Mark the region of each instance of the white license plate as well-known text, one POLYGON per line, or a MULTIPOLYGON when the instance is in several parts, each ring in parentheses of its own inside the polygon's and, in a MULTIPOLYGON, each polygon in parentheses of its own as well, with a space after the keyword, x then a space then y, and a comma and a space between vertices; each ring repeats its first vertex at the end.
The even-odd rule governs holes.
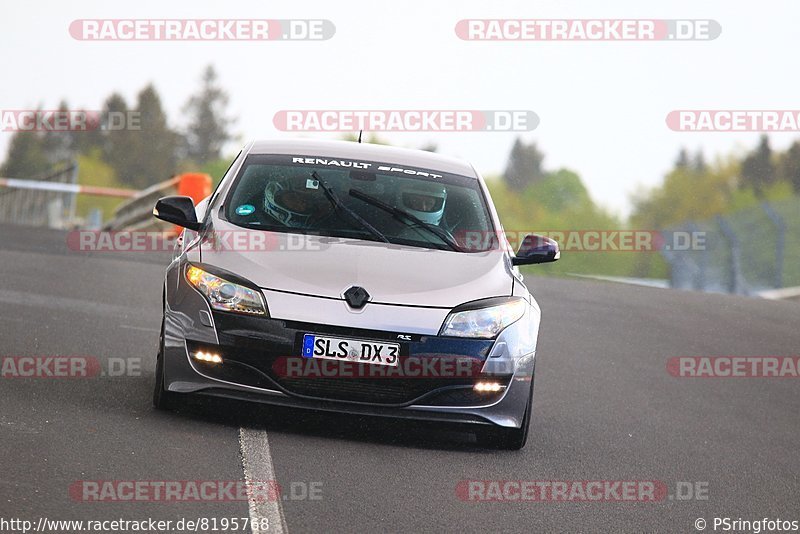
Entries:
POLYGON ((398 366, 400 350, 400 344, 392 343, 323 336, 312 334, 305 334, 303 339, 302 356, 306 358, 315 358, 362 363, 375 365, 398 366))

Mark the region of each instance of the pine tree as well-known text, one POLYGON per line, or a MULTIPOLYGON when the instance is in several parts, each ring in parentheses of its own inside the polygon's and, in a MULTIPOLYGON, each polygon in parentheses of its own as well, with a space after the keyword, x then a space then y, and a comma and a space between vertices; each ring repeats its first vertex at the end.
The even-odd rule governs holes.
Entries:
POLYGON ((225 143, 233 138, 229 130, 234 121, 226 115, 226 110, 229 100, 228 94, 217 84, 217 75, 213 66, 209 65, 204 72, 202 78, 202 85, 199 92, 191 97, 183 109, 191 117, 186 133, 187 155, 197 163, 202 164, 220 158, 222 149, 225 143))
POLYGON ((682 147, 674 164, 675 169, 685 169, 689 167, 689 156, 687 150, 682 147))
MULTIPOLYGON (((129 186, 134 186, 132 175, 134 166, 133 161, 135 157, 133 146, 134 139, 131 131, 125 128, 105 132, 102 141, 102 151, 103 159, 111 166, 122 183, 129 186)), ((113 93, 105 102, 102 115, 102 124, 107 124, 110 115, 121 113, 127 115, 129 108, 123 96, 118 93, 113 93)))
POLYGON ((5 162, 0 168, 0 177, 13 178, 33 178, 44 173, 49 170, 50 164, 42 142, 42 137, 38 132, 18 131, 11 138, 5 162))
POLYGON ((783 155, 781 159, 778 171, 778 175, 780 179, 791 183, 795 193, 800 195, 800 141, 795 141, 783 155))
POLYGON ((177 153, 180 136, 174 131, 170 129, 156 89, 151 84, 140 91, 137 97, 136 110, 139 114, 140 130, 128 129, 124 130, 131 141, 129 149, 132 157, 127 163, 124 174, 117 175, 132 186, 141 189, 166 180, 175 173, 177 166, 177 153))
POLYGON ((535 142, 526 145, 517 137, 510 153, 506 169, 503 175, 504 180, 511 189, 518 191, 524 190, 529 185, 538 182, 543 178, 544 174, 542 167, 542 163, 544 156, 538 149, 535 142))
POLYGON ((698 150, 693 159, 692 164, 692 169, 697 173, 702 175, 707 172, 708 168, 702 150, 698 150))
MULTIPOLYGON (((77 133, 69 130, 54 130, 52 131, 46 131, 41 134, 41 144, 50 165, 54 165, 57 163, 74 158, 75 146, 75 142, 74 138, 77 133)), ((62 100, 57 111, 58 115, 69 115, 70 111, 67 102, 62 100)))
POLYGON ((772 160, 772 151, 769 144, 769 139, 767 135, 762 135, 759 145, 755 150, 744 159, 741 166, 741 176, 743 185, 752 188, 756 195, 761 196, 765 188, 773 184, 776 180, 776 170, 772 160))

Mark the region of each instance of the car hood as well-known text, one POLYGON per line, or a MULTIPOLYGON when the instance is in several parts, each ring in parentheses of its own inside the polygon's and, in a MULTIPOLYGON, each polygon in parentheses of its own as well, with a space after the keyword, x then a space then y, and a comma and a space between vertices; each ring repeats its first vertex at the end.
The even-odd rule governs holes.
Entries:
POLYGON ((362 240, 249 230, 221 221, 215 221, 216 243, 203 243, 201 250, 201 262, 225 269, 249 280, 261 288, 338 299, 351 286, 362 286, 371 296, 370 302, 377 303, 450 308, 469 301, 496 296, 511 295, 513 278, 505 253, 498 250, 482 253, 465 253, 396 245, 362 240))

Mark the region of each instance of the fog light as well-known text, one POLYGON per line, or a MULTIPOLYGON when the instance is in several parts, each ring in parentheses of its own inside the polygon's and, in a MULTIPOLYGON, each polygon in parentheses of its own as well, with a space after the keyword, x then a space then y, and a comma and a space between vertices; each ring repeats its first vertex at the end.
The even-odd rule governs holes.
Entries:
POLYGON ((209 363, 217 364, 221 364, 223 361, 221 357, 217 354, 202 351, 198 351, 192 356, 198 361, 209 363))
POLYGON ((487 382, 483 381, 481 382, 477 382, 474 386, 474 390, 481 393, 490 392, 500 392, 503 386, 499 383, 495 382, 487 382))

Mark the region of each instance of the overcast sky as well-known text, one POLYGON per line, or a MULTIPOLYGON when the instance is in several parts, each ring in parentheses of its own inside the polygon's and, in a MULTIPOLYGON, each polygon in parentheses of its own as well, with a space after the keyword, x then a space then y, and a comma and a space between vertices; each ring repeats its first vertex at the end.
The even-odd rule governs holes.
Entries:
MULTIPOLYGON (((119 91, 131 102, 146 83, 155 83, 173 126, 182 126, 181 107, 196 88, 203 66, 213 63, 231 97, 230 113, 238 117, 236 128, 242 139, 294 136, 274 129, 272 115, 280 109, 525 109, 535 111, 542 122, 524 138, 539 142, 548 168, 569 167, 579 173, 597 201, 620 213, 628 213, 630 193, 638 187, 658 184, 681 146, 703 149, 708 157, 749 148, 757 142, 758 133, 690 133, 669 131, 664 120, 673 109, 800 109, 797 58, 800 47, 800 5, 795 1, 732 2, 728 0, 656 1, 627 0, 481 1, 448 0, 362 1, 115 1, 5 2, 0 10, 0 63, 3 75, 0 109, 55 108, 63 97, 74 108, 98 109, 110 92, 119 91), (333 40, 313 42, 98 42, 73 40, 67 30, 71 21, 83 18, 328 18, 337 29, 333 40), (455 37, 454 24, 463 18, 624 18, 713 19, 721 23, 722 35, 714 41, 669 42, 466 42, 455 37)), ((440 152, 467 158, 486 176, 501 172, 516 133, 381 133, 394 144, 413 146, 436 142, 440 152)), ((770 135, 775 148, 784 148, 798 135, 783 133, 770 135)), ((0 133, 0 152, 5 153, 11 133, 0 133)))

